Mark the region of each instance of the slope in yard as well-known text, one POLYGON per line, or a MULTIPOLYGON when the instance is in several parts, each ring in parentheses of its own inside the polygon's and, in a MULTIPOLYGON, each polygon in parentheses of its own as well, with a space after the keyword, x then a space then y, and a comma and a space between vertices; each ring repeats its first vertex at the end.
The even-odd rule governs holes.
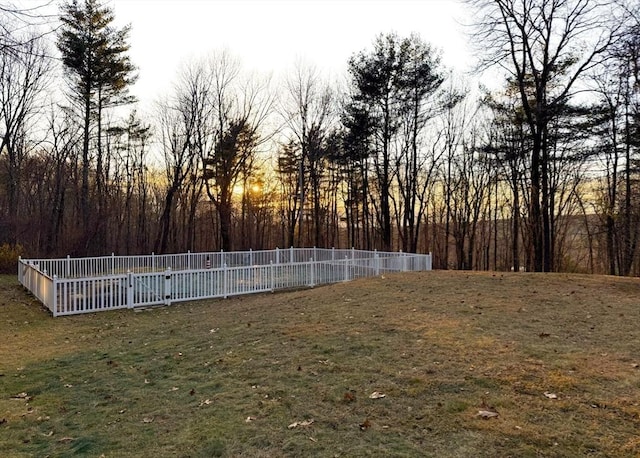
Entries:
POLYGON ((121 311, 54 319, 8 276, 0 284, 0 456, 9 456, 231 456, 423 456, 446 457, 470 456, 503 457, 640 456, 640 299, 638 279, 552 274, 428 272, 393 275, 312 289, 185 304, 137 312, 121 311))

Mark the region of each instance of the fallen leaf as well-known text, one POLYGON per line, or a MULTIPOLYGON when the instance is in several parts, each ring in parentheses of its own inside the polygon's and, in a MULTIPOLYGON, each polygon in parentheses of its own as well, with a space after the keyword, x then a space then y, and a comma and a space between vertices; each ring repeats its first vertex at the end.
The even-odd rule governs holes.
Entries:
POLYGON ((245 419, 245 423, 249 423, 255 420, 256 420, 256 418, 251 416, 249 416, 245 419))
POLYGON ((69 388, 73 387, 73 385, 71 384, 65 384, 64 387, 69 388))
POLYGON ((476 416, 480 417, 484 419, 494 418, 499 416, 498 412, 487 410, 479 410, 476 416))
POLYGON ((119 412, 119 414, 122 414, 126 412, 126 409, 121 409, 119 412))
POLYGON ((144 381, 145 384, 149 384, 151 382, 147 381, 149 380, 145 378, 144 381))
POLYGON ((358 426, 361 428, 359 429, 363 431, 371 427, 371 424, 369 420, 368 419, 364 419, 366 420, 358 426))
POLYGON ((213 402, 212 401, 208 399, 204 399, 206 400, 201 401, 199 405, 200 407, 204 405, 209 405, 213 402))
POLYGON ((356 397, 354 393, 349 391, 347 392, 345 392, 343 398, 344 402, 348 402, 347 403, 356 401, 356 397))
POLYGON ((179 390, 179 388, 174 386, 175 387, 173 387, 168 391, 175 391, 179 390))
POLYGON ((375 391, 368 397, 371 399, 379 399, 387 397, 385 396, 387 395, 377 391, 375 391))
POLYGON ((557 399, 558 397, 555 393, 545 392, 544 391, 544 396, 550 399, 557 399))
POLYGON ((541 332, 539 335, 540 339, 541 338, 549 337, 550 335, 550 334, 545 332, 541 332))
POLYGON ((151 423, 153 422, 153 418, 149 417, 144 417, 142 421, 144 423, 151 423))
POLYGON ((10 399, 21 400, 30 401, 32 398, 32 396, 29 396, 26 392, 22 392, 18 394, 10 397, 12 398, 10 399))
POLYGON ((318 442, 316 441, 318 440, 313 437, 309 437, 309 440, 315 443, 318 442))
POLYGON ((300 422, 297 421, 289 425, 288 424, 288 429, 293 429, 299 426, 302 427, 306 427, 311 425, 315 422, 314 421, 313 419, 307 419, 309 420, 298 421, 300 422))
POLYGON ((189 393, 192 397, 195 393, 195 389, 192 388, 189 392, 189 393))
POLYGON ((63 437, 57 440, 59 441, 57 442, 62 443, 68 443, 74 441, 75 439, 71 437, 63 437))

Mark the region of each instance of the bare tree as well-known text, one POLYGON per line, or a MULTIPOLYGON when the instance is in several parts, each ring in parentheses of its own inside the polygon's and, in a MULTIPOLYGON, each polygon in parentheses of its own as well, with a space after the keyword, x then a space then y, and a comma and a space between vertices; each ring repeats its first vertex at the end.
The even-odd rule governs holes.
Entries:
POLYGON ((533 251, 533 266, 536 271, 548 271, 554 269, 553 258, 551 220, 550 214, 553 210, 549 201, 549 125, 557 116, 566 111, 569 103, 576 92, 581 79, 588 71, 600 64, 606 56, 606 52, 616 40, 620 27, 620 15, 615 13, 615 2, 596 2, 588 0, 467 0, 479 14, 474 39, 481 46, 485 54, 480 67, 498 66, 506 72, 519 92, 521 105, 532 141, 530 156, 530 208, 529 213, 533 251), (608 22, 602 18, 612 18, 608 22))
POLYGON ((505 197, 510 208, 511 226, 509 234, 510 244, 510 267, 515 271, 519 271, 521 266, 521 248, 520 244, 523 214, 526 214, 526 202, 529 202, 528 191, 525 178, 528 174, 528 152, 531 146, 523 111, 520 106, 519 97, 509 85, 506 90, 502 92, 497 91, 486 95, 483 100, 483 105, 489 110, 488 117, 491 123, 488 139, 484 149, 492 158, 497 167, 501 179, 508 184, 509 195, 505 197))
POLYGON ((611 59, 607 66, 593 76, 598 101, 592 112, 593 131, 598 145, 599 157, 604 168, 602 197, 599 201, 596 209, 600 216, 605 233, 605 254, 608 273, 612 275, 629 275, 640 241, 640 215, 638 211, 638 196, 635 187, 637 180, 637 152, 640 142, 640 22, 637 14, 632 14, 632 20, 626 29, 622 39, 612 50, 611 59))
POLYGON ((312 193, 311 197, 313 217, 313 237, 311 241, 316 245, 321 245, 320 200, 320 181, 322 177, 325 158, 323 144, 328 134, 332 122, 333 106, 333 94, 327 83, 323 82, 319 71, 313 66, 298 62, 295 67, 292 75, 286 81, 285 94, 280 111, 287 127, 288 143, 296 154, 293 158, 297 163, 298 192, 293 225, 288 243, 294 245, 292 236, 295 232, 295 225, 298 225, 298 245, 305 245, 304 233, 305 211, 308 191, 312 193))
POLYGON ((143 123, 134 109, 124 124, 114 126, 108 129, 105 146, 108 151, 113 149, 113 175, 108 187, 111 208, 109 215, 111 242, 112 248, 117 252, 123 252, 127 254, 148 250, 146 232, 148 183, 146 170, 148 157, 148 144, 151 134, 151 126, 143 123))
POLYGON ((400 200, 399 230, 404 252, 416 252, 422 214, 425 208, 425 193, 438 161, 424 153, 431 151, 424 144, 424 132, 428 121, 439 112, 437 92, 444 80, 440 67, 440 59, 436 52, 417 35, 412 35, 402 41, 401 47, 406 54, 406 60, 402 76, 402 85, 404 92, 404 109, 402 110, 401 147, 396 156, 396 165, 395 170, 400 200))
POLYGON ((0 54, 5 55, 10 55, 16 58, 25 58, 31 54, 35 54, 41 57, 48 55, 46 48, 32 46, 37 42, 42 42, 45 37, 54 31, 49 27, 54 16, 45 13, 47 7, 51 5, 54 1, 43 1, 39 3, 30 3, 28 7, 24 3, 20 6, 10 2, 0 3, 0 54), (25 29, 29 32, 24 33, 25 29))
POLYGON ((177 196, 180 191, 185 180, 198 161, 198 151, 195 144, 196 140, 196 127, 205 107, 201 92, 203 87, 201 81, 202 76, 197 68, 188 68, 183 71, 181 80, 176 87, 176 93, 173 99, 166 99, 158 104, 158 127, 166 175, 167 185, 162 212, 154 245, 154 252, 163 253, 167 250, 172 224, 172 214, 177 196))
POLYGON ((51 80, 52 61, 46 57, 46 46, 41 39, 34 38, 13 46, 8 50, 0 46, 0 153, 6 154, 7 179, 6 183, 8 203, 7 215, 9 224, 8 240, 14 244, 17 239, 17 222, 21 184, 22 164, 29 149, 33 147, 33 131, 38 118, 43 112, 43 94, 51 80))
POLYGON ((456 158, 462 151, 471 119, 470 105, 468 101, 468 90, 460 83, 451 78, 443 92, 441 112, 436 124, 436 128, 440 135, 434 139, 434 146, 438 151, 438 157, 442 157, 444 162, 442 172, 444 208, 444 225, 443 262, 440 268, 447 268, 449 263, 449 240, 451 233, 453 182, 453 175, 456 158))
POLYGON ((73 207, 70 195, 73 191, 73 165, 77 162, 72 158, 77 154, 78 145, 81 140, 79 126, 68 116, 64 112, 59 113, 51 106, 48 116, 48 136, 50 143, 47 148, 43 148, 41 158, 48 173, 46 181, 49 192, 45 196, 41 195, 37 197, 46 202, 47 213, 42 216, 44 221, 48 221, 43 236, 43 246, 39 248, 47 255, 62 255, 69 246, 64 241, 75 238, 69 233, 69 228, 65 228, 65 220, 73 220, 73 207))
POLYGON ((208 104, 212 114, 211 120, 215 120, 214 124, 208 125, 203 117, 203 124, 198 129, 214 141, 204 141, 197 143, 204 170, 205 188, 208 196, 215 206, 219 217, 221 242, 223 250, 231 250, 234 246, 232 235, 233 189, 250 175, 255 155, 258 149, 271 138, 264 131, 266 122, 273 108, 273 97, 270 91, 268 79, 262 79, 255 75, 241 75, 239 62, 226 51, 214 54, 207 64, 210 84, 208 104))

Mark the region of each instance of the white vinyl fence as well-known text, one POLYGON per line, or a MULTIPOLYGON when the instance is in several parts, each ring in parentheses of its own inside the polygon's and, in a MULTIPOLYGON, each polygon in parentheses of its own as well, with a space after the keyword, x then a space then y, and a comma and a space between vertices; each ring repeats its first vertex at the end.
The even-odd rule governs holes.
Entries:
POLYGON ((290 248, 259 251, 194 253, 141 256, 111 256, 88 258, 36 259, 18 261, 18 278, 21 284, 30 291, 56 316, 86 313, 107 310, 164 304, 169 305, 174 302, 230 296, 333 283, 390 272, 431 270, 431 255, 372 251, 310 248, 290 248))

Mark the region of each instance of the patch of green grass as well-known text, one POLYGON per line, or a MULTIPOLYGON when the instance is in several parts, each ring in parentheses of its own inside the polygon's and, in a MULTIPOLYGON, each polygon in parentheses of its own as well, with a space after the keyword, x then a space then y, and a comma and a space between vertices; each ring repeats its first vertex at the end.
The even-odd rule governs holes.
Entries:
POLYGON ((199 302, 137 312, 128 310, 54 319, 9 277, 0 277, 0 335, 5 336, 0 351, 0 456, 120 456, 196 457, 361 456, 508 457, 634 456, 640 454, 640 406, 639 331, 640 313, 631 279, 557 275, 432 272, 389 276, 306 290, 199 302), (498 412, 499 417, 484 419, 476 414, 483 408, 498 412), (385 397, 370 398, 375 391, 385 397))

